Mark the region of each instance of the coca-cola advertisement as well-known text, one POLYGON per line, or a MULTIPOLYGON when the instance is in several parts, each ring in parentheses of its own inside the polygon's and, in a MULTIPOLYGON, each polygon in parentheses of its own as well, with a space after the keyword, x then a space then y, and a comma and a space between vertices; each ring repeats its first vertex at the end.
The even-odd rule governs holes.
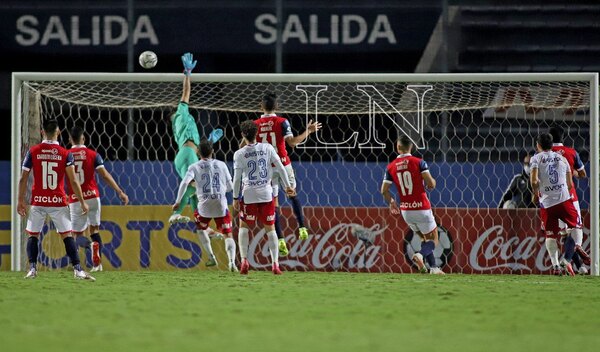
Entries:
MULTIPOLYGON (((287 270, 314 271, 388 272, 417 272, 410 259, 414 253, 420 249, 420 238, 414 235, 400 216, 390 214, 387 208, 308 207, 303 210, 310 230, 309 240, 298 241, 296 222, 290 208, 282 208, 282 223, 289 250, 288 256, 280 258, 280 265, 287 270)), ((537 209, 473 209, 439 208, 433 210, 438 226, 439 242, 434 252, 438 264, 446 273, 532 274, 550 273, 551 264, 544 245, 544 237, 540 229, 539 215, 537 209)), ((248 255, 252 268, 270 268, 269 251, 263 231, 256 227, 250 243, 248 255)), ((589 251, 589 217, 587 211, 583 211, 584 225, 584 250, 589 251)))

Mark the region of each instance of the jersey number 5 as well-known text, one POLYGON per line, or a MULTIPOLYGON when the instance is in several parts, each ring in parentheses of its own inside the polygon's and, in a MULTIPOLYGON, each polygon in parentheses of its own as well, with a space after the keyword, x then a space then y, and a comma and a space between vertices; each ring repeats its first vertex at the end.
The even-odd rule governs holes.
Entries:
POLYGON ((413 185, 411 173, 409 171, 406 171, 402 172, 398 172, 397 175, 400 187, 401 192, 403 196, 410 195, 412 194, 413 190, 413 185))
POLYGON ((45 189, 56 190, 57 186, 58 173, 53 169, 58 166, 58 163, 54 162, 42 161, 42 188, 45 189))

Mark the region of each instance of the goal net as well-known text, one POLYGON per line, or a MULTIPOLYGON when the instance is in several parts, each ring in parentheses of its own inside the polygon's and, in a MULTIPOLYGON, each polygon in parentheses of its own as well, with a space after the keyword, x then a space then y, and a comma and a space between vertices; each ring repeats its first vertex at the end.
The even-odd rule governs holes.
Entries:
MULTIPOLYGON (((551 268, 540 229, 539 211, 505 190, 523 173, 525 156, 535 153, 535 138, 553 126, 564 130, 564 144, 576 148, 591 178, 575 180, 584 224, 584 248, 592 253, 591 271, 598 275, 598 123, 597 74, 580 74, 388 75, 193 75, 190 109, 204 137, 217 126, 225 131, 224 139, 217 144, 215 157, 230 164, 240 142, 239 122, 258 117, 261 97, 268 91, 278 94, 280 115, 287 117, 295 134, 303 132, 309 119, 321 121, 325 128, 289 152, 298 182, 298 190, 310 236, 306 241, 297 240, 297 223, 287 202, 281 194, 283 231, 291 252, 279 262, 285 270, 306 270, 376 272, 415 272, 409 259, 421 244, 399 216, 390 215, 379 192, 386 164, 396 157, 395 140, 399 134, 407 134, 419 148, 412 153, 427 160, 438 187, 428 193, 440 231, 440 242, 434 253, 443 270, 452 273, 548 273, 551 268)), ((19 73, 13 75, 13 218, 12 267, 17 271, 26 263, 24 221, 15 213, 16 189, 22 159, 29 147, 39 142, 41 120, 56 118, 62 130, 61 144, 68 145, 68 130, 76 124, 85 127, 87 144, 105 158, 106 168, 128 194, 131 204, 123 207, 114 192, 100 181, 102 205, 103 263, 105 270, 140 270, 205 269, 205 257, 192 223, 169 225, 170 206, 174 201, 179 180, 172 163, 176 153, 169 119, 181 96, 181 74, 57 74, 19 73)), ((49 221, 42 234, 39 264, 50 269, 65 267, 69 264, 59 237, 49 221)), ((266 268, 269 262, 264 233, 257 228, 252 233, 249 256, 253 268, 266 268)), ((227 263, 222 240, 212 238, 213 247, 221 263, 227 263)))

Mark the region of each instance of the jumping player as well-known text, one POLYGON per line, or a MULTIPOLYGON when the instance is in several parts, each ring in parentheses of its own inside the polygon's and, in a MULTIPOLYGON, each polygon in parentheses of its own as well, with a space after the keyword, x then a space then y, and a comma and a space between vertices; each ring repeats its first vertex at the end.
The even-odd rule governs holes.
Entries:
POLYGON ((385 201, 389 206, 392 214, 396 215, 401 213, 405 221, 413 232, 422 239, 421 249, 413 255, 413 261, 422 273, 426 273, 427 269, 424 260, 428 262, 430 274, 445 274, 437 265, 433 251, 438 243, 438 234, 437 225, 432 212, 430 202, 427 196, 424 185, 431 190, 435 188, 436 182, 429 172, 429 167, 425 161, 417 157, 411 155, 413 143, 406 135, 402 135, 397 142, 398 157, 388 165, 381 188, 381 192, 385 201), (396 186, 400 200, 399 206, 390 192, 391 184, 396 186))
POLYGON ((249 265, 247 257, 249 238, 249 225, 259 222, 263 224, 268 240, 268 244, 272 262, 272 272, 277 275, 281 274, 278 263, 278 241, 275 229, 275 200, 273 192, 272 181, 274 171, 279 172, 287 196, 295 196, 295 191, 290 181, 279 156, 271 144, 255 142, 258 129, 257 125, 251 121, 244 121, 240 126, 245 146, 235 152, 234 157, 233 204, 234 210, 239 211, 240 219, 238 242, 241 260, 240 274, 248 275, 249 265))
MULTIPOLYGON (((301 134, 294 137, 288 120, 275 114, 278 107, 276 94, 272 93, 266 93, 263 97, 261 103, 261 110, 265 113, 259 118, 254 121, 258 128, 257 141, 261 143, 266 143, 270 144, 275 148, 293 188, 296 188, 296 183, 295 174, 286 148, 286 144, 292 148, 305 141, 310 134, 318 131, 321 127, 321 123, 309 121, 306 130, 301 134)), ((273 175, 273 194, 275 198, 276 215, 275 226, 279 243, 279 250, 281 255, 284 256, 288 254, 287 246, 281 229, 278 196, 282 176, 276 171, 273 175)), ((308 238, 308 231, 305 225, 301 203, 296 195, 289 197, 299 228, 299 237, 302 241, 308 238)))
POLYGON ((232 236, 232 222, 227 203, 226 193, 232 191, 232 179, 227 165, 219 160, 212 159, 213 152, 212 143, 202 140, 199 146, 201 160, 191 165, 180 184, 176 200, 172 210, 178 210, 187 188, 191 182, 196 181, 196 194, 199 202, 198 207, 194 214, 200 241, 204 249, 209 255, 206 266, 216 266, 217 262, 211 244, 207 229, 212 219, 225 238, 225 247, 229 261, 229 270, 233 272, 238 271, 235 264, 236 252, 236 246, 232 236))
POLYGON ((129 201, 127 194, 121 189, 112 176, 105 168, 103 158, 95 151, 85 146, 85 141, 84 130, 78 126, 74 126, 70 132, 70 142, 72 146, 70 151, 74 159, 74 168, 75 174, 80 184, 85 201, 88 204, 89 210, 86 214, 82 214, 81 207, 75 195, 68 188, 70 213, 74 235, 76 239, 76 243, 87 251, 91 249, 91 254, 93 266, 90 272, 102 271, 101 257, 102 241, 99 230, 101 215, 101 207, 100 194, 96 180, 96 173, 115 191, 123 204, 127 205, 129 201), (91 241, 83 234, 89 227, 91 241))
MULTIPOLYGON (((200 141, 200 137, 195 120, 189 111, 189 102, 191 91, 191 74, 197 63, 193 58, 192 53, 186 53, 181 57, 184 68, 183 90, 181 100, 175 113, 170 116, 174 136, 178 149, 174 162, 175 169, 179 176, 183 179, 188 170, 189 166, 193 164, 199 160, 197 154, 200 141)), ((169 219, 170 223, 190 221, 189 217, 181 215, 186 205, 189 203, 195 213, 197 208, 198 200, 195 195, 195 190, 192 183, 186 190, 181 201, 182 206, 172 213, 169 219)), ((223 129, 214 129, 210 134, 207 140, 214 144, 221 139, 223 135, 223 129)))
POLYGON ((549 134, 541 134, 536 141, 537 153, 531 158, 531 181, 534 203, 539 204, 542 227, 546 237, 545 244, 551 260, 555 274, 559 274, 564 270, 570 275, 575 275, 570 263, 575 252, 575 241, 572 234, 581 229, 581 220, 573 203, 570 192, 573 187, 573 183, 571 171, 568 161, 557 152, 552 151, 553 137, 549 134), (563 259, 559 263, 557 238, 562 234, 566 234, 563 259), (567 227, 565 231, 560 231, 559 220, 563 221, 567 227))
MULTIPOLYGON (((570 147, 564 146, 563 141, 563 130, 555 126, 549 129, 549 132, 552 136, 553 141, 552 150, 563 156, 569 164, 572 175, 577 178, 586 178, 587 176, 584 165, 576 150, 570 147)), ((591 260, 588 254, 582 249, 583 237, 583 233, 582 229, 573 229, 571 235, 575 242, 575 253, 573 257, 573 263, 578 268, 579 272, 583 274, 587 273, 587 269, 582 264, 589 265, 591 264, 591 260)), ((576 188, 572 187, 570 192, 574 206, 577 211, 579 218, 582 219, 576 188)), ((563 222, 559 222, 561 228, 565 228, 566 226, 563 222)))
POLYGON ((27 216, 26 230, 29 235, 26 248, 30 265, 29 270, 25 278, 37 278, 37 259, 39 252, 39 237, 47 216, 51 219, 55 227, 63 240, 66 252, 72 264, 75 279, 96 280, 81 268, 77 246, 71 234, 72 229, 68 204, 64 186, 65 174, 79 202, 83 214, 88 213, 88 206, 84 199, 81 188, 77 180, 73 166, 74 160, 72 154, 58 144, 58 138, 60 131, 56 120, 48 120, 43 123, 43 135, 44 139, 41 143, 30 148, 26 155, 22 165, 22 174, 19 182, 17 212, 23 217, 27 216), (25 200, 28 180, 30 172, 33 172, 33 184, 31 190, 31 206, 28 214, 25 200))

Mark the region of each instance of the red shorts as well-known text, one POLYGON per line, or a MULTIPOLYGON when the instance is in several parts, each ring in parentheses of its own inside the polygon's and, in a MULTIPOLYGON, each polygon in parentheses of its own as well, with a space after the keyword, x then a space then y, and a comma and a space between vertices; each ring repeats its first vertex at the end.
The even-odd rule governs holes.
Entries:
POLYGON ((217 218, 207 218, 203 217, 199 214, 197 210, 194 213, 195 221, 196 225, 199 230, 206 230, 211 220, 214 220, 215 224, 216 224, 217 230, 224 234, 228 234, 232 233, 232 220, 229 211, 226 211, 225 216, 217 218))
POLYGON ((275 201, 271 200, 273 201, 262 203, 244 204, 242 200, 240 203, 240 219, 245 222, 249 224, 253 224, 257 221, 265 225, 273 225, 275 222, 275 201))
POLYGON ((548 208, 541 208, 540 212, 542 224, 542 230, 545 231, 547 237, 555 236, 559 234, 560 229, 559 224, 559 220, 561 220, 566 224, 568 229, 577 228, 581 228, 581 220, 572 200, 571 199, 548 208))

